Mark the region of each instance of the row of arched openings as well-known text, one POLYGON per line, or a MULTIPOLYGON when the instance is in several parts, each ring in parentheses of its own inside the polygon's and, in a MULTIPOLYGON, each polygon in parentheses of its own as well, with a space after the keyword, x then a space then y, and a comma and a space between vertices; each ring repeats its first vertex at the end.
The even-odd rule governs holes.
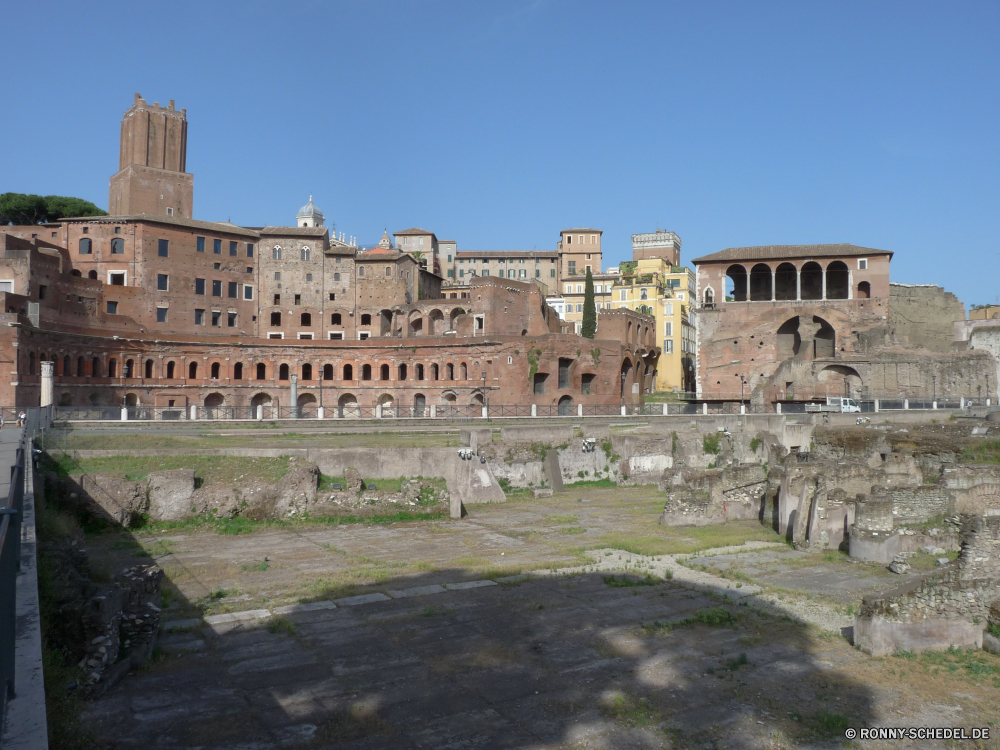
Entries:
MULTIPOLYGON (((815 261, 808 261, 798 268, 792 262, 783 262, 773 269, 768 264, 760 263, 753 266, 748 274, 745 265, 732 264, 726 271, 726 300, 738 302, 751 301, 784 301, 849 299, 853 296, 859 298, 870 298, 871 292, 870 282, 861 281, 852 295, 850 272, 847 265, 841 261, 832 261, 825 268, 815 261)), ((710 305, 716 301, 714 291, 708 287, 703 296, 704 303, 710 305)))

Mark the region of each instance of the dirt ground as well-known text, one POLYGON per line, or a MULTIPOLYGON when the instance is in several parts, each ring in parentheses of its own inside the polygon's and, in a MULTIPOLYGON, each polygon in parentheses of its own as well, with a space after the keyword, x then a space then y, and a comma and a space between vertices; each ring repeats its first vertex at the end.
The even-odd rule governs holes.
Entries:
MULTIPOLYGON (((845 611, 872 587, 899 582, 877 567, 846 562, 839 553, 800 553, 785 547, 723 555, 699 552, 751 540, 781 542, 781 538, 753 521, 681 530, 657 524, 664 497, 653 488, 572 487, 548 500, 517 496, 506 504, 472 506, 466 519, 387 525, 302 525, 231 536, 200 527, 158 536, 132 536, 121 531, 87 536, 93 563, 111 570, 151 557, 167 571, 165 621, 404 589, 438 593, 293 613, 249 623, 201 625, 164 635, 162 655, 85 709, 80 726, 101 746, 120 748, 573 748, 723 748, 842 747, 846 728, 866 726, 998 726, 1000 659, 984 653, 871 658, 855 650, 843 635, 686 588, 675 581, 622 580, 595 573, 440 591, 441 584, 502 578, 524 571, 578 566, 590 559, 587 550, 608 547, 645 555, 685 554, 687 566, 758 584, 785 597, 845 611)), ((938 740, 848 744, 857 747, 947 747, 938 740)), ((999 744, 963 742, 962 747, 995 747, 999 744)))

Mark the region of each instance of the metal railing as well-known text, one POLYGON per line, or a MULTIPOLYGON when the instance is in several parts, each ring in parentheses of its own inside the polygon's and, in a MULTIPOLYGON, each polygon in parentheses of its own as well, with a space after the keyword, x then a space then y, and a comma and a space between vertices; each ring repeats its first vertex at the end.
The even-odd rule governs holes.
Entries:
POLYGON ((21 531, 24 491, 25 451, 21 446, 17 451, 15 462, 11 469, 10 486, 5 504, 0 510, 0 585, 0 729, 4 724, 7 702, 15 695, 16 590, 16 583, 21 561, 21 531))

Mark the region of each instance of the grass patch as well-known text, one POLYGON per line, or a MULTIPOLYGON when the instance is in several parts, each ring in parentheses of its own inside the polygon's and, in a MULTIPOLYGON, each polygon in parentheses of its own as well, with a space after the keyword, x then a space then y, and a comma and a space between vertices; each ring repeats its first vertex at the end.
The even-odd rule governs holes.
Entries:
POLYGON ((753 520, 748 520, 686 528, 656 526, 655 532, 645 534, 622 531, 611 532, 603 535, 594 547, 608 547, 647 556, 696 552, 717 547, 742 545, 745 541, 760 541, 787 544, 785 537, 753 520))
POLYGON ((825 711, 808 716, 802 720, 805 735, 826 739, 837 738, 842 738, 846 729, 850 726, 849 720, 843 715, 825 711))
POLYGON ((664 621, 657 620, 649 623, 642 623, 642 630, 648 635, 662 635, 670 633, 676 628, 701 624, 713 627, 735 627, 738 623, 738 617, 725 607, 719 606, 699 610, 695 612, 693 616, 676 620, 664 621))
POLYGON ((986 439, 967 448, 962 452, 960 460, 964 462, 973 463, 1000 464, 1000 439, 986 439))
POLYGON ((645 586, 655 586, 663 583, 665 579, 662 579, 648 574, 642 578, 633 577, 625 575, 619 578, 613 575, 603 577, 603 581, 607 586, 615 588, 621 588, 645 586))
POLYGON ((579 519, 579 517, 575 515, 564 514, 562 515, 550 515, 546 517, 547 521, 554 524, 571 524, 576 523, 579 519))
POLYGON ((660 714, 645 697, 638 697, 622 692, 616 692, 602 703, 602 712, 607 716, 630 726, 644 727, 658 723, 661 719, 660 714))
POLYGON ((261 561, 261 562, 250 564, 245 564, 241 566, 241 570, 245 572, 263 572, 269 569, 269 561, 261 561))
POLYGON ((616 482, 607 478, 601 478, 603 479, 591 480, 581 480, 565 485, 565 487, 583 488, 583 487, 606 488, 615 488, 618 486, 616 482))
POLYGON ((287 457, 261 457, 182 455, 138 456, 130 455, 96 458, 75 459, 64 455, 56 458, 56 470, 62 479, 71 474, 124 474, 130 481, 140 481, 147 478, 152 472, 180 469, 194 469, 196 481, 208 486, 216 485, 237 486, 257 481, 269 483, 277 482, 288 473, 291 460, 287 457))
POLYGON ((713 433, 703 436, 703 453, 710 454, 718 455, 721 451, 721 449, 718 435, 713 433))
POLYGON ((449 514, 445 511, 422 512, 399 511, 393 514, 365 516, 310 517, 291 520, 253 520, 243 517, 236 517, 227 519, 199 517, 177 522, 146 522, 143 530, 155 534, 184 530, 202 530, 213 531, 218 534, 237 535, 251 534, 263 530, 300 528, 306 526, 333 526, 357 524, 384 525, 398 523, 431 521, 448 518, 449 514))
POLYGON ((281 633, 294 637, 296 633, 296 626, 290 619, 284 616, 275 616, 268 620, 267 628, 268 632, 276 634, 281 633))

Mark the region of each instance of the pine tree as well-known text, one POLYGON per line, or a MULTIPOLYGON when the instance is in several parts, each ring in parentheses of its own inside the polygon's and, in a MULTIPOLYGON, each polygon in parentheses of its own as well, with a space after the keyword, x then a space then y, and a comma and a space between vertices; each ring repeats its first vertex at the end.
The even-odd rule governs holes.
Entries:
POLYGON ((583 306, 583 316, 581 333, 583 337, 594 339, 597 327, 597 318, 594 291, 594 285, 591 271, 589 266, 586 271, 585 294, 583 306))

